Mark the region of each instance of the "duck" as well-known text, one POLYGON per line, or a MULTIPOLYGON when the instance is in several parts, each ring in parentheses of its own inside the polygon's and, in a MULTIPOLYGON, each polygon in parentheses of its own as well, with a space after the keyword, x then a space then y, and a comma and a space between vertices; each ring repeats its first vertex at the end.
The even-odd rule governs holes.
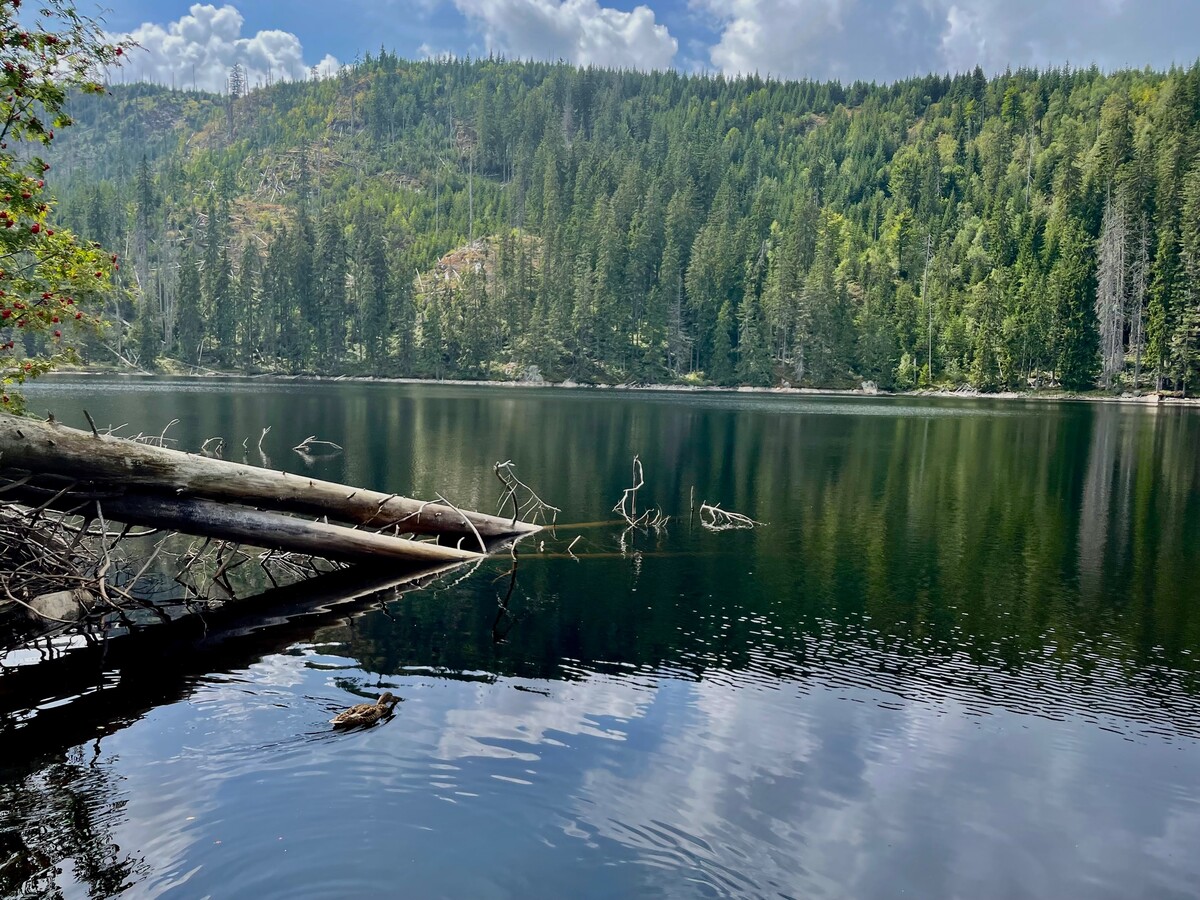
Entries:
POLYGON ((394 706, 399 702, 399 698, 389 692, 384 692, 374 704, 358 704, 337 714, 330 722, 335 729, 347 728, 373 725, 381 719, 391 714, 394 706))

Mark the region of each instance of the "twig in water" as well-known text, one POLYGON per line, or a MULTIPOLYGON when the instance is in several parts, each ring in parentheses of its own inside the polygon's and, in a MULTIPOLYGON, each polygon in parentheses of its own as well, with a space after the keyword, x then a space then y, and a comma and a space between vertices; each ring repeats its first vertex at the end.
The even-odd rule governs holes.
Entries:
POLYGON ((738 529, 750 529, 767 524, 752 519, 744 514, 721 509, 720 504, 712 505, 702 502, 700 509, 700 521, 702 526, 713 531, 718 531, 738 529))
POLYGON ((319 451, 320 454, 329 455, 344 451, 343 447, 333 442, 324 440, 318 440, 315 435, 310 435, 299 444, 292 448, 294 452, 311 455, 319 455, 313 452, 313 448, 322 447, 331 448, 323 451, 319 451))

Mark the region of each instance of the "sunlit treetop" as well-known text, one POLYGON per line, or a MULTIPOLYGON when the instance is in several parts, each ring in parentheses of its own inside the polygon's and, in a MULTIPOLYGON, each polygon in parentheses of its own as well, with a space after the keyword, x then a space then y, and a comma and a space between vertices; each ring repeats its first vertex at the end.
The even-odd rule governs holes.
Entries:
POLYGON ((74 357, 70 338, 103 325, 98 313, 113 285, 113 271, 119 267, 118 258, 95 244, 81 242, 69 231, 55 227, 51 219, 54 201, 46 189, 50 167, 36 151, 54 141, 55 131, 72 124, 63 108, 70 92, 103 93, 102 73, 119 62, 132 44, 108 42, 98 21, 81 15, 65 0, 45 0, 34 8, 20 0, 0 0, 0 411, 17 411, 23 403, 12 387, 74 357))

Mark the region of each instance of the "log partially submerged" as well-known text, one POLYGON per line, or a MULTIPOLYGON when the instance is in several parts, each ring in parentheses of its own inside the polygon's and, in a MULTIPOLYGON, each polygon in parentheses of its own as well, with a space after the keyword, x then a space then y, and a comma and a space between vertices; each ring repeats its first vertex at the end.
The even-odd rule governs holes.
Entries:
MULTIPOLYGON (((106 499, 101 506, 105 516, 120 521, 188 534, 221 539, 351 563, 394 560, 434 563, 461 562, 480 557, 480 552, 401 538, 319 522, 313 522, 276 512, 200 499, 135 495, 106 499)), ((64 496, 52 505, 63 510, 75 501, 64 496)))
POLYGON ((428 502, 231 462, 68 427, 55 422, 0 415, 0 497, 90 517, 101 515, 127 524, 145 525, 346 561, 402 559, 425 562, 454 562, 477 557, 488 551, 490 544, 521 537, 541 530, 538 525, 457 509, 444 502, 428 502), (435 535, 450 546, 400 538, 400 534, 435 535), (284 513, 321 517, 323 522, 307 521, 284 513))

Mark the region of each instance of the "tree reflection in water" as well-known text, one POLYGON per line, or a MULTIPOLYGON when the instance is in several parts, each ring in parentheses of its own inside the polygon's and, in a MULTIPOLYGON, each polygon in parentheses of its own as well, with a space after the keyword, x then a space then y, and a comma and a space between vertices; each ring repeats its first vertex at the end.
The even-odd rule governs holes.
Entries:
POLYGON ((113 840, 113 831, 123 822, 125 803, 110 761, 103 758, 99 739, 92 744, 68 750, 24 777, 0 777, 0 895, 11 897, 61 897, 58 881, 60 873, 69 868, 76 882, 86 886, 89 897, 102 898, 114 896, 150 872, 142 857, 126 852, 113 840))
POLYGON ((405 572, 349 569, 249 598, 204 622, 181 621, 121 638, 102 648, 87 646, 65 653, 44 654, 40 664, 4 669, 0 679, 0 897, 63 897, 62 883, 72 880, 86 887, 89 897, 110 898, 144 878, 151 870, 142 857, 122 851, 112 835, 126 823, 126 799, 119 787, 114 758, 104 758, 100 739, 138 721, 154 708, 189 698, 200 673, 241 669, 300 640, 307 640, 324 624, 384 608, 410 590, 424 586, 449 569, 436 567, 405 572), (12 704, 34 693, 48 699, 34 712, 12 704))

